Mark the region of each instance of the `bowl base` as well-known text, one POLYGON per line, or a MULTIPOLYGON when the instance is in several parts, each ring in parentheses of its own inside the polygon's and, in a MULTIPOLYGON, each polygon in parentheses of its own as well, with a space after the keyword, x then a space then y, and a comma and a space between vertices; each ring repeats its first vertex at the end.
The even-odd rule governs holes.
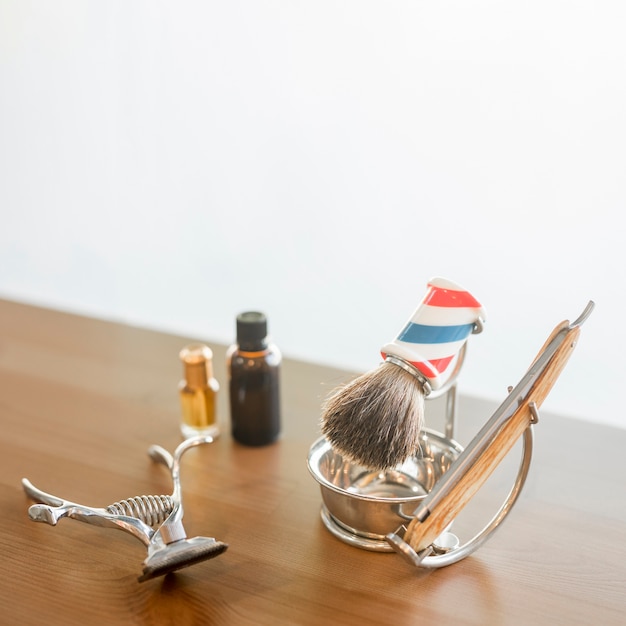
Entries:
POLYGON ((386 540, 367 537, 362 536, 348 530, 338 522, 334 518, 325 505, 322 505, 320 514, 325 527, 337 538, 350 545, 364 549, 377 552, 385 552, 389 553, 394 551, 390 544, 386 540))

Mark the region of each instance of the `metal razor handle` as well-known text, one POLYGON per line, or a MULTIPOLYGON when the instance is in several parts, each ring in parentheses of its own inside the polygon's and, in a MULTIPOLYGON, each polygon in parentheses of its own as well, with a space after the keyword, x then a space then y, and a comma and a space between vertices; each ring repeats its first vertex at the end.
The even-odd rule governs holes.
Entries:
POLYGON ((43 491, 35 487, 28 479, 24 478, 22 483, 24 490, 30 498, 39 503, 31 506, 28 510, 29 518, 34 521, 57 525, 59 520, 66 517, 79 519, 88 522, 92 516, 106 515, 105 509, 96 509, 77 504, 57 497, 43 491))
POLYGON ((35 487, 28 479, 24 478, 21 483, 27 495, 38 503, 29 507, 28 513, 30 520, 47 523, 54 526, 63 518, 70 518, 96 526, 119 529, 129 532, 147 546, 155 531, 142 520, 132 516, 116 514, 104 508, 95 508, 82 505, 54 496, 35 487))
POLYGON ((555 328, 522 380, 472 441, 415 512, 415 518, 408 527, 403 540, 418 552, 430 546, 433 542, 454 519, 482 486, 526 430, 538 419, 537 409, 546 398, 567 362, 576 344, 580 331, 580 326, 590 313, 594 305, 590 302, 584 312, 574 323, 564 322, 555 328))

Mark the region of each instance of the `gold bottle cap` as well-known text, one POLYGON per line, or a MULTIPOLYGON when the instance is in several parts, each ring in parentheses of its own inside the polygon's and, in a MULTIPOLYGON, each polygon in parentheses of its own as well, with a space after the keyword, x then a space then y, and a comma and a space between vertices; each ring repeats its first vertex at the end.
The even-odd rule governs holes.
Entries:
POLYGON ((195 388, 206 387, 208 379, 213 378, 213 372, 212 359, 213 355, 211 349, 207 346, 203 344, 191 344, 186 346, 180 351, 179 356, 184 366, 185 379, 189 387, 195 388))

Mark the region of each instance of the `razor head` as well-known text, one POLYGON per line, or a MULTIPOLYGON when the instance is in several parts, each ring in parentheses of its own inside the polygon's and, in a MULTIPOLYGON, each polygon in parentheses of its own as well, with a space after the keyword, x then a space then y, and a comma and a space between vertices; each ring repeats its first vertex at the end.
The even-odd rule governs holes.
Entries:
POLYGON ((137 579, 140 583, 175 571, 218 556, 228 548, 228 544, 218 541, 213 538, 201 537, 195 537, 191 539, 184 539, 168 544, 149 555, 143 563, 143 574, 137 579))

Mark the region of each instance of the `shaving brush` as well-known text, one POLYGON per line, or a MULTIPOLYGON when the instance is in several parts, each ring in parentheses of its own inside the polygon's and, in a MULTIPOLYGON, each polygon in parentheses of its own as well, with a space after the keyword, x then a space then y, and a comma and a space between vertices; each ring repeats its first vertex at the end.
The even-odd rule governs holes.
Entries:
POLYGON ((419 450, 419 436, 424 424, 424 400, 432 391, 442 388, 448 380, 452 364, 468 338, 485 319, 485 311, 478 301, 467 291, 455 283, 437 276, 428 282, 426 294, 414 313, 393 342, 386 344, 381 351, 384 360, 377 368, 358 377, 329 396, 322 407, 321 430, 334 449, 347 459, 371 469, 383 470, 400 465, 419 450))
POLYGON ((327 400, 323 409, 322 431, 333 447, 345 457, 369 468, 382 470, 396 465, 412 455, 416 451, 419 434, 424 424, 424 388, 413 375, 386 360, 376 369, 358 377, 342 388, 334 392, 327 400))

